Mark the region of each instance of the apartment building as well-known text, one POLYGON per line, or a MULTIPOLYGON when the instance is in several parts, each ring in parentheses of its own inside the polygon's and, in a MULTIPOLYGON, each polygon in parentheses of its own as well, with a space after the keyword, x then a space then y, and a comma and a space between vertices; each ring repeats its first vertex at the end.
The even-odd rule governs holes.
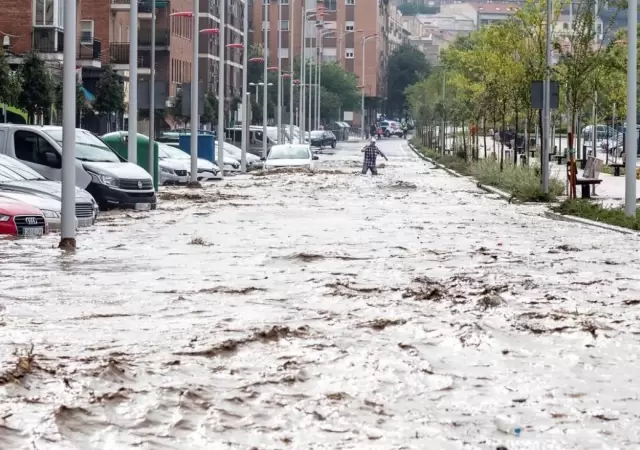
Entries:
POLYGON ((389 30, 388 34, 389 38, 389 50, 392 52, 402 45, 409 43, 410 31, 404 26, 403 15, 395 6, 391 5, 389 7, 389 30))
POLYGON ((365 92, 366 102, 372 111, 381 104, 386 96, 387 84, 387 64, 390 47, 389 38, 389 0, 280 0, 281 5, 278 0, 252 0, 250 4, 250 21, 254 32, 250 38, 252 43, 263 45, 265 27, 268 32, 268 66, 275 66, 280 54, 283 70, 289 70, 291 62, 301 55, 302 40, 301 25, 305 8, 306 32, 304 37, 305 57, 309 59, 316 59, 316 47, 321 48, 321 57, 323 61, 337 61, 347 70, 357 75, 365 92), (363 48, 363 37, 377 34, 379 38, 367 40, 363 48), (278 46, 278 29, 282 29, 282 47, 278 46), (289 46, 290 32, 293 38, 293 46, 289 46), (282 12, 279 22, 278 14, 281 6, 282 12), (364 74, 362 69, 363 61, 365 65, 364 74))

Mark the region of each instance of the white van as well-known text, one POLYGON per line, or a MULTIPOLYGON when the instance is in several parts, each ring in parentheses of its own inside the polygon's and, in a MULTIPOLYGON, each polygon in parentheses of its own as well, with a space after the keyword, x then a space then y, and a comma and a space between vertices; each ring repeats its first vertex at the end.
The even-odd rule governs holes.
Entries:
MULTIPOLYGON (((102 210, 112 207, 122 207, 144 210, 155 209, 156 197, 152 178, 144 169, 121 158, 102 140, 88 131, 76 128, 76 185, 92 194, 102 210)), ((62 153, 62 127, 52 126, 38 126, 7 124, 0 124, 0 153, 21 161, 35 170, 47 179, 61 181, 62 153)))

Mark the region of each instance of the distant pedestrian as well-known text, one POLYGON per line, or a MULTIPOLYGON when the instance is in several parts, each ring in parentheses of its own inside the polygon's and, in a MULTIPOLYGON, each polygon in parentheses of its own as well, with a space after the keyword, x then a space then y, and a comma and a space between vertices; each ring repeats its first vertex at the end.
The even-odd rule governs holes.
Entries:
POLYGON ((373 123, 371 123, 369 131, 370 131, 369 138, 371 138, 375 137, 377 129, 375 124, 373 123))
POLYGON ((372 175, 378 175, 376 164, 377 155, 381 155, 384 159, 388 161, 388 159, 384 153, 377 147, 375 138, 372 138, 367 146, 362 149, 362 151, 364 154, 364 159, 362 171, 363 176, 367 174, 370 169, 372 175))

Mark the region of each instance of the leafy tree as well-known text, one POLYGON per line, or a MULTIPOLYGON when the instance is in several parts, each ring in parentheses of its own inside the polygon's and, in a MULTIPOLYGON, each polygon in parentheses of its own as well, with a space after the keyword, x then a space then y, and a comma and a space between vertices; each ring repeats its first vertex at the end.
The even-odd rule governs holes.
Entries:
POLYGON ((41 114, 50 107, 53 99, 53 85, 50 73, 43 61, 39 59, 35 53, 29 53, 25 58, 19 70, 21 82, 21 90, 18 96, 18 105, 27 112, 29 123, 33 123, 34 119, 37 114, 41 114))
POLYGON ((181 87, 178 87, 174 98, 171 105, 167 110, 167 114, 173 117, 173 118, 178 125, 183 126, 188 122, 188 117, 182 116, 182 91, 181 87))
POLYGON ((440 12, 440 6, 429 6, 422 4, 418 4, 414 2, 408 2, 398 6, 398 8, 404 16, 414 16, 420 14, 435 14, 440 12))
POLYGON ((414 46, 405 44, 399 47, 390 55, 388 63, 388 97, 387 102, 389 110, 392 114, 400 114, 405 109, 406 99, 404 93, 405 89, 419 81, 419 80, 428 76, 430 72, 430 66, 424 54, 414 46))
POLYGON ((101 76, 96 85, 95 100, 93 106, 96 112, 102 115, 123 114, 125 110, 124 85, 119 75, 108 65, 104 67, 104 71, 101 76))
POLYGON ((217 123, 218 119, 218 100, 214 91, 207 91, 205 95, 204 113, 201 117, 201 122, 207 124, 213 125, 217 123))
POLYGON ((20 89, 20 81, 18 75, 12 71, 9 65, 4 52, 0 49, 0 103, 5 103, 9 105, 15 104, 17 101, 20 89))

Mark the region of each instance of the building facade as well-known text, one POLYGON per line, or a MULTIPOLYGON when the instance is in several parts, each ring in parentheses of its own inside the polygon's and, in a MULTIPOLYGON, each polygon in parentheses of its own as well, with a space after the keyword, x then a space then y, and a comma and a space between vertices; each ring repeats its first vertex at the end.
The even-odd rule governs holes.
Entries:
POLYGON ((336 61, 346 70, 355 74, 360 81, 361 89, 365 89, 366 104, 381 102, 386 98, 387 82, 387 64, 390 48, 389 33, 390 29, 389 8, 388 0, 281 0, 281 4, 276 0, 253 0, 250 4, 250 20, 253 32, 249 40, 254 44, 264 46, 264 32, 266 27, 268 36, 268 49, 267 62, 268 66, 277 66, 278 55, 281 59, 283 70, 290 71, 292 62, 304 54, 306 58, 314 60, 319 52, 323 61, 336 61), (282 29, 282 45, 279 46, 278 30, 282 29), (306 32, 303 39, 301 24, 305 21, 306 32), (363 38, 378 34, 376 38, 370 38, 363 44, 363 38), (290 37, 294 41, 290 47, 290 37), (281 8, 280 21, 278 15, 281 8))

